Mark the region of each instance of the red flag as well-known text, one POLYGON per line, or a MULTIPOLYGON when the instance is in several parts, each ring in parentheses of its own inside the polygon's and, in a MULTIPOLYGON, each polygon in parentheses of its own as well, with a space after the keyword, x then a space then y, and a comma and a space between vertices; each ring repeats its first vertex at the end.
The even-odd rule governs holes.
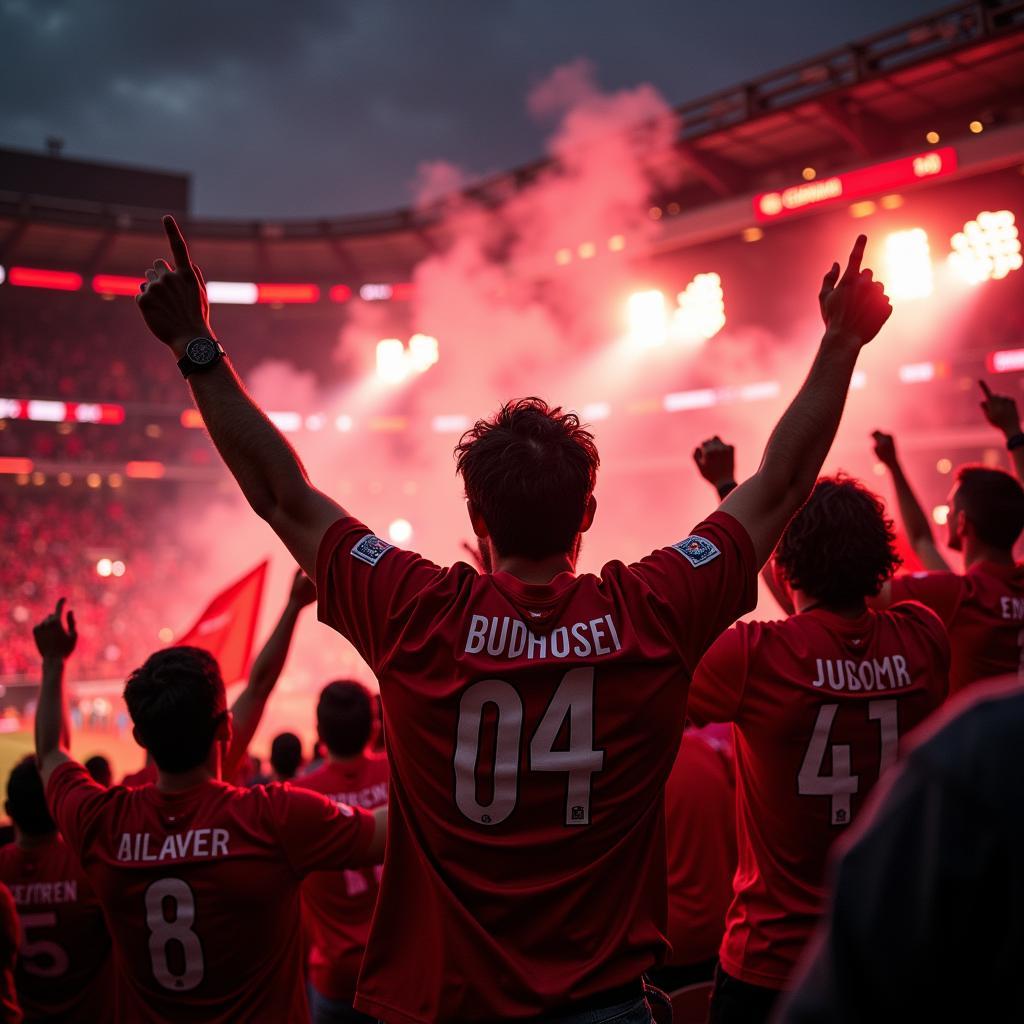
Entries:
POLYGON ((208 651, 218 660, 225 685, 230 685, 246 676, 263 593, 268 561, 264 561, 244 577, 224 590, 212 600, 193 627, 177 641, 177 645, 198 647, 208 651))

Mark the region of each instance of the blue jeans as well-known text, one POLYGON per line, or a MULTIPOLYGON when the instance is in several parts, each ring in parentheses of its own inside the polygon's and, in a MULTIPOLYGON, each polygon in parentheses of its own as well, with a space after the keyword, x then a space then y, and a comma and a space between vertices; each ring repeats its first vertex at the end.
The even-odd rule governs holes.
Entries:
POLYGON ((310 984, 309 989, 309 998, 312 1024, 376 1024, 374 1019, 354 1009, 351 1003, 340 1000, 331 999, 323 995, 310 984))

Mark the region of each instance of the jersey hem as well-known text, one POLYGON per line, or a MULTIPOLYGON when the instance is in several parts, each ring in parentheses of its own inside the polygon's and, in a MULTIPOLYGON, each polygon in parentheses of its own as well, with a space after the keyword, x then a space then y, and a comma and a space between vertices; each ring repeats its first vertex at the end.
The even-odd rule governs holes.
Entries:
POLYGON ((354 1008, 359 1011, 382 1020, 387 1020, 388 1024, 412 1024, 433 1024, 432 1019, 428 1017, 414 1016, 389 1005, 367 997, 361 996, 357 993, 354 1003, 354 1008))
POLYGON ((742 966, 726 955, 720 953, 719 958, 723 970, 732 977, 745 983, 775 990, 781 990, 785 988, 792 974, 792 970, 784 976, 780 977, 773 974, 765 974, 742 966))

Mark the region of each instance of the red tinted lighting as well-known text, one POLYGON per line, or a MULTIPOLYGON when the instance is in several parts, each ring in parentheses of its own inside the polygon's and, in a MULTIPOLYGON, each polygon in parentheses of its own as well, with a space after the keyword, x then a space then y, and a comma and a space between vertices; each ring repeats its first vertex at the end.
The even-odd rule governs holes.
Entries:
POLYGON ((320 290, 318 286, 313 284, 299 284, 257 283, 257 303, 314 303, 318 301, 320 296, 320 290))
POLYGON ((128 277, 115 275, 97 275, 92 278, 92 288, 96 293, 104 295, 117 295, 130 296, 139 292, 143 278, 128 277))
POLYGON ((54 290, 75 291, 81 289, 83 282, 82 276, 77 273, 24 267, 11 267, 8 276, 9 284, 16 286, 41 288, 54 290))

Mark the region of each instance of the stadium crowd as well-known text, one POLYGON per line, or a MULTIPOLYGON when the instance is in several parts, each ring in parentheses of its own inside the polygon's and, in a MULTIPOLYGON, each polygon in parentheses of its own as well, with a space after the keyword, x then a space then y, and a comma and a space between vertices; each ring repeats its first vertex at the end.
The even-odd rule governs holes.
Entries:
MULTIPOLYGON (((15 766, 5 791, 16 840, 0 850, 0 1005, 5 1021, 430 1021, 711 1022, 1019 1019, 1021 1012, 1020 763, 1024 573, 1013 552, 1024 526, 1024 440, 1014 400, 982 388, 982 414, 1004 437, 1017 473, 970 465, 957 471, 943 555, 888 433, 875 433, 876 454, 893 475, 902 529, 927 572, 901 575, 896 528, 882 501, 856 478, 818 476, 834 439, 860 350, 881 332, 892 310, 882 285, 861 265, 866 239, 858 238, 845 269, 834 263, 820 289, 823 340, 804 383, 773 431, 755 475, 736 481, 732 446, 715 436, 695 448, 696 467, 709 484, 709 515, 684 538, 630 565, 610 561, 597 576, 574 572, 582 535, 594 522, 598 449, 578 417, 533 397, 511 402, 464 434, 456 452, 481 565, 441 567, 384 541, 311 483, 293 450, 244 391, 211 326, 202 275, 170 218, 165 220, 173 266, 157 259, 137 299, 145 323, 179 363, 217 449, 255 513, 267 521, 299 565, 285 608, 230 710, 217 661, 195 646, 138 652, 123 694, 147 769, 116 787, 70 757, 64 674, 90 594, 63 600, 74 566, 56 562, 31 582, 34 650, 41 672, 34 755, 15 766), (382 703, 351 679, 327 682, 314 711, 319 746, 307 766, 297 736, 275 738, 269 780, 257 779, 247 749, 284 665, 301 610, 316 601, 318 618, 348 638, 375 673, 382 703), (777 621, 737 621, 754 608, 760 571, 786 615, 777 621)), ((86 541, 65 537, 69 560, 86 541)))

